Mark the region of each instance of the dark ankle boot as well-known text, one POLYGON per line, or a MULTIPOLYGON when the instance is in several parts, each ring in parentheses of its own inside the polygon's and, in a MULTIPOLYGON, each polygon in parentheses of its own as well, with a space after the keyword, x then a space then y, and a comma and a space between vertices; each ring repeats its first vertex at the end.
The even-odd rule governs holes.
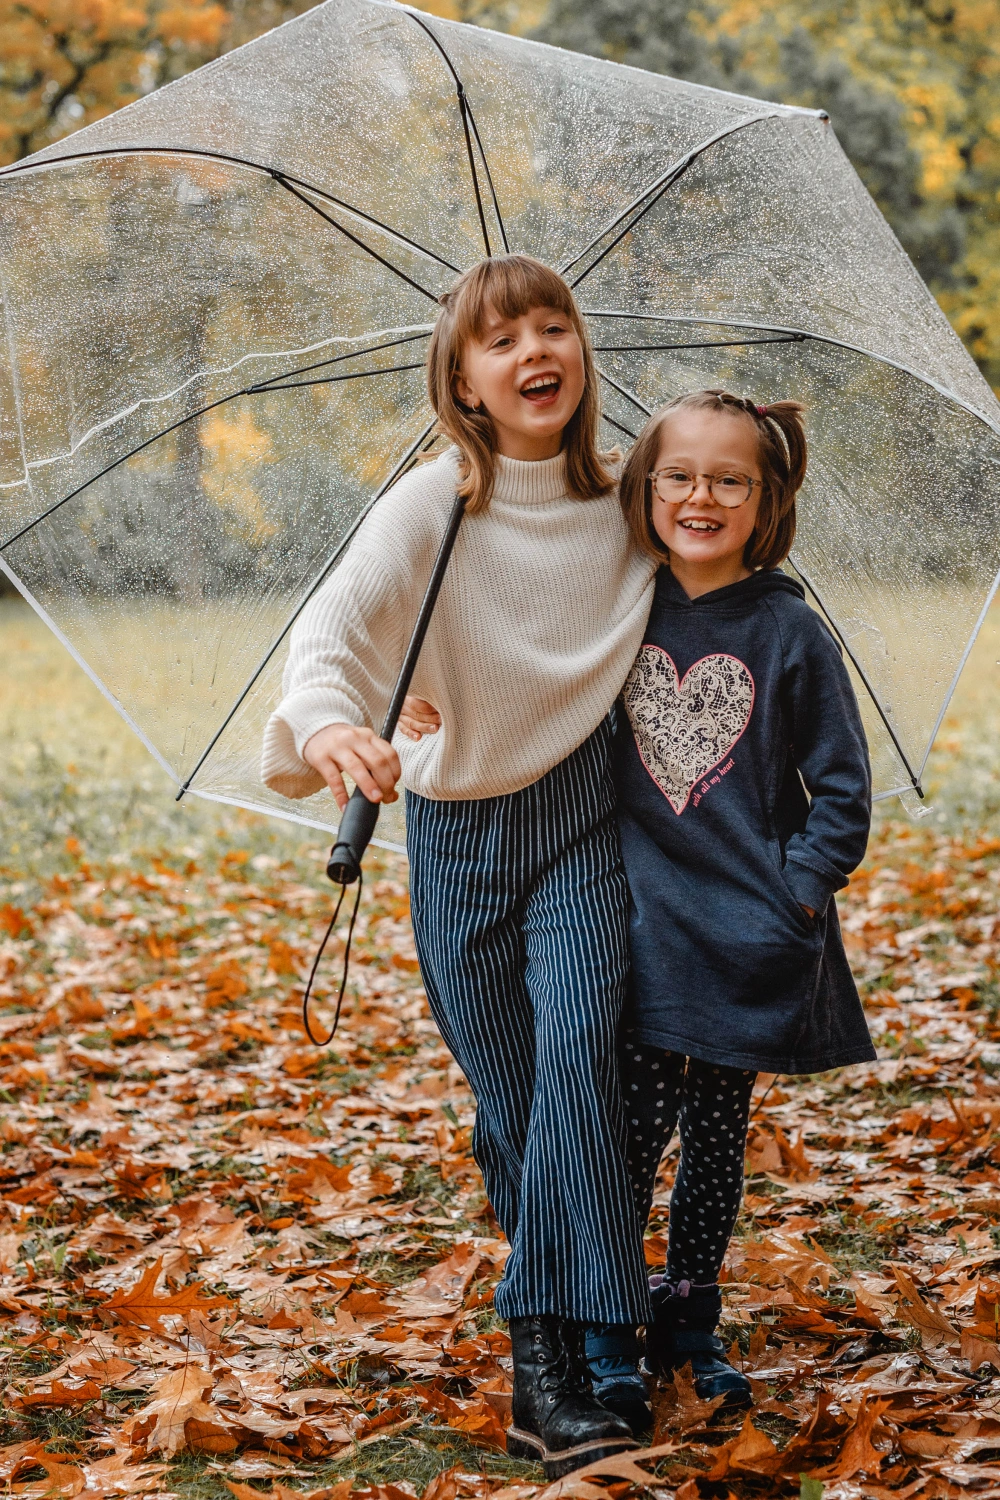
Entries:
POLYGON ((605 1409, 591 1393, 583 1350, 583 1326, 551 1316, 510 1319, 513 1366, 512 1424, 507 1433, 507 1450, 510 1455, 543 1463, 547 1480, 557 1479, 595 1460, 634 1445, 630 1429, 622 1418, 605 1409))
POLYGON ((647 1437, 652 1428, 652 1412, 645 1380, 639 1368, 640 1350, 636 1329, 630 1325, 593 1325, 586 1328, 585 1351, 594 1395, 603 1406, 625 1419, 636 1439, 647 1437))
POLYGON ((704 1401, 724 1395, 726 1408, 750 1406, 752 1398, 749 1380, 729 1363, 722 1340, 715 1333, 721 1314, 721 1293, 717 1284, 695 1285, 683 1280, 674 1286, 660 1276, 649 1278, 653 1317, 646 1333, 646 1359, 653 1373, 667 1376, 690 1363, 697 1395, 704 1401))

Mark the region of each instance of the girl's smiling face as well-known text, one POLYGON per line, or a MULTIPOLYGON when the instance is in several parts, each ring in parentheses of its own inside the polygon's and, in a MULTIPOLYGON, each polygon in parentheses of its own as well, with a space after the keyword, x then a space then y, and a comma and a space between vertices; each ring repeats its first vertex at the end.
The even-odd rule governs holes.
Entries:
POLYGON ((537 460, 555 456, 561 449, 563 432, 576 411, 584 392, 585 376, 583 349, 570 317, 554 308, 537 307, 516 318, 505 318, 491 310, 481 338, 469 340, 464 350, 455 392, 466 407, 484 407, 494 422, 499 452, 511 458, 537 460))
POLYGON ((690 599, 751 576, 743 561, 744 549, 753 532, 759 507, 761 473, 758 438, 752 418, 726 412, 683 407, 667 415, 662 421, 656 471, 675 469, 699 476, 692 496, 680 503, 662 500, 652 487, 651 522, 658 538, 670 551, 670 568, 690 599), (707 476, 742 475, 755 481, 749 500, 734 509, 722 506, 713 498, 707 476))

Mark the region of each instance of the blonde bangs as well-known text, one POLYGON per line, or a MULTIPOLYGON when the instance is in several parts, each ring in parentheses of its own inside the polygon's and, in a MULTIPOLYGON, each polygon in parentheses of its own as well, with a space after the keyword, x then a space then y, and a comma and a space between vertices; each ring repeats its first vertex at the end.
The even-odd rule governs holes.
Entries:
POLYGON ((526 256, 509 256, 485 260, 474 268, 457 299, 455 335, 460 350, 468 340, 479 340, 484 336, 492 314, 512 321, 539 307, 552 307, 571 319, 578 334, 582 333, 582 320, 568 285, 555 270, 526 256))

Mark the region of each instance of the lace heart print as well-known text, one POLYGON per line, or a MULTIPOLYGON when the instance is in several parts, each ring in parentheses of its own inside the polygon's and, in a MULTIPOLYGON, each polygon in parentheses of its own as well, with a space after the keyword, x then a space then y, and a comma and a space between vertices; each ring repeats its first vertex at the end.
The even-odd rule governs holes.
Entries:
POLYGON ((749 669, 735 657, 721 653, 701 658, 680 680, 674 663, 668 652, 649 644, 641 648, 625 685, 623 698, 636 743, 645 767, 678 815, 683 812, 697 783, 725 758, 745 731, 754 705, 755 685, 749 669))

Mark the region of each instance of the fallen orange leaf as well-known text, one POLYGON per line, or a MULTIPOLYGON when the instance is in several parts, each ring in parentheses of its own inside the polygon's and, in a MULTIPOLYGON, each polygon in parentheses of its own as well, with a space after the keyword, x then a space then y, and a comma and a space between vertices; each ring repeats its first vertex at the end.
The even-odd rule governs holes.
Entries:
POLYGON ((116 1291, 101 1307, 101 1312, 106 1321, 115 1321, 165 1333, 163 1321, 166 1317, 184 1318, 185 1314, 196 1312, 202 1313, 212 1308, 231 1305, 230 1300, 220 1295, 201 1297, 201 1282, 185 1287, 175 1293, 158 1295, 155 1290, 162 1266, 162 1258, 143 1273, 138 1282, 128 1291, 116 1291))

